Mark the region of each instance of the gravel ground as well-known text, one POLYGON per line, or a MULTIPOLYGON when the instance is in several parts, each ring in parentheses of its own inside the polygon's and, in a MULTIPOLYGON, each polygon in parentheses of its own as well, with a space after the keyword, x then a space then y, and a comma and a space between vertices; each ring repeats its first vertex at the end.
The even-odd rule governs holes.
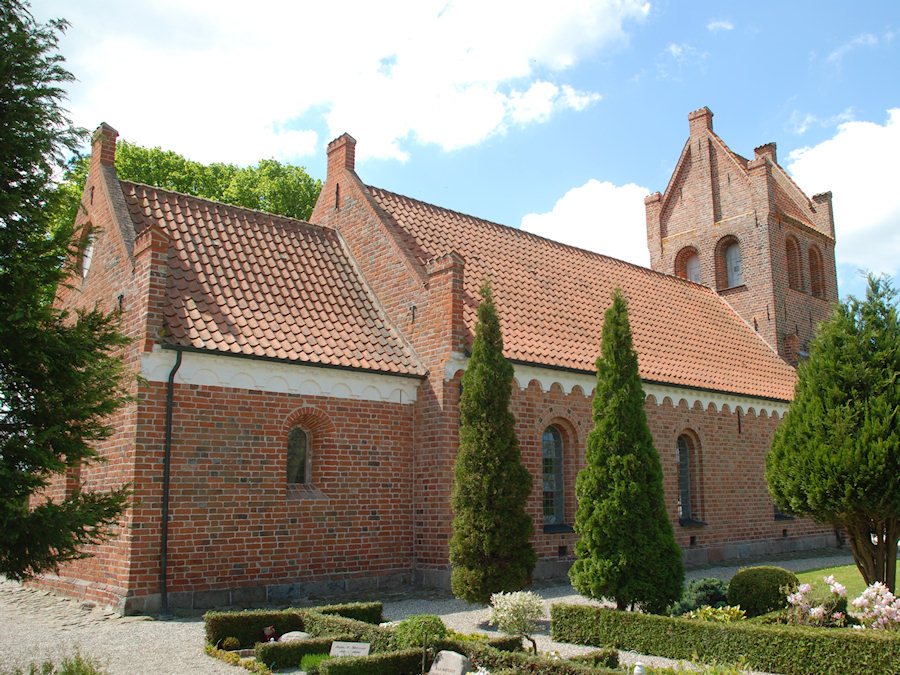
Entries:
MULTIPOLYGON (((83 655, 94 657, 111 675, 158 674, 162 675, 203 674, 235 675, 244 672, 205 655, 203 625, 199 617, 164 619, 149 617, 119 617, 107 610, 0 579, 0 672, 5 673, 51 657, 57 664, 77 647, 83 655)), ((495 633, 487 623, 489 612, 439 593, 412 592, 384 600, 384 620, 399 620, 411 614, 439 614, 448 626, 458 631, 495 633)), ((591 603, 574 592, 569 584, 541 586, 535 590, 545 599, 546 618, 537 637, 539 651, 556 651, 565 656, 588 651, 592 648, 554 642, 549 639, 549 609, 552 602, 591 603)), ((797 571, 852 563, 852 556, 846 551, 832 551, 813 557, 744 562, 743 564, 775 564, 797 571)), ((740 566, 714 566, 687 571, 687 578, 714 576, 728 581, 740 566)), ((641 661, 646 665, 674 665, 674 661, 620 651, 621 662, 631 664, 641 661)))

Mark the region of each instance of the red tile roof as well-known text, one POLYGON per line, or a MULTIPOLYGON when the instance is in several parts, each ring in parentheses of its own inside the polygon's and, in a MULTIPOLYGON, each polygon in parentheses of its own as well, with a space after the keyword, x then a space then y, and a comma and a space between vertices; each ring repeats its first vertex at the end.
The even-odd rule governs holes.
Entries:
POLYGON ((230 353, 333 366, 340 366, 407 375, 424 375, 422 363, 391 327, 358 276, 335 231, 300 221, 215 202, 120 180, 127 207, 138 234, 153 223, 171 238, 167 284, 168 301, 165 311, 169 339, 175 344, 230 353))
POLYGON ((423 267, 429 259, 453 251, 465 259, 465 323, 472 331, 480 298, 476 292, 483 279, 490 278, 503 330, 506 356, 512 360, 592 372, 599 353, 603 318, 614 288, 621 287, 629 301, 631 325, 643 380, 790 401, 796 374, 716 293, 706 287, 599 254, 568 246, 522 231, 428 204, 374 187, 367 189, 386 215, 399 240, 423 267))

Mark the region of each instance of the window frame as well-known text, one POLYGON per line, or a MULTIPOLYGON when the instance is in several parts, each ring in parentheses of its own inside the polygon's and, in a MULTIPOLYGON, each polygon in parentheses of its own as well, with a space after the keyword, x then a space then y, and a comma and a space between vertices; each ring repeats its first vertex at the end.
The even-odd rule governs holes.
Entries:
POLYGON ((308 429, 300 425, 294 425, 288 430, 287 444, 286 463, 285 467, 286 473, 286 481, 287 485, 307 486, 311 484, 311 434, 308 429), (303 434, 304 442, 302 461, 298 464, 298 473, 302 466, 302 480, 291 480, 291 455, 292 451, 291 444, 295 432, 299 432, 303 434))
POLYGON ((566 524, 565 499, 565 435, 557 424, 548 424, 544 429, 541 437, 542 457, 542 483, 541 504, 542 524, 545 532, 552 531, 571 531, 571 527, 566 524), (554 484, 551 489, 547 489, 548 472, 546 468, 549 459, 553 470, 551 478, 554 484), (547 494, 552 495, 552 522, 548 522, 547 506, 548 502, 547 494), (553 456, 548 456, 548 440, 550 440, 550 450, 553 456))
POLYGON ((681 526, 704 526, 708 524, 701 519, 701 500, 699 480, 699 440, 685 429, 676 437, 675 448, 676 482, 676 515, 681 526))

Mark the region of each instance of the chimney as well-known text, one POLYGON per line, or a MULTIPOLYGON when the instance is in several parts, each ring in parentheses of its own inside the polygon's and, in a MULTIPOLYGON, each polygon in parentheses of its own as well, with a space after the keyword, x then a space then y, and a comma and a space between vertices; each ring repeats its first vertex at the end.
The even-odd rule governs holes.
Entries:
POLYGON ((355 170, 355 150, 356 140, 348 134, 344 133, 339 137, 330 142, 327 149, 327 180, 334 176, 338 175, 342 170, 347 169, 351 171, 355 170))
POLYGON ((116 139, 119 134, 116 130, 104 122, 95 131, 92 137, 92 155, 98 159, 100 164, 105 164, 114 166, 115 162, 116 144, 116 139))
POLYGON ((776 155, 776 142, 769 142, 754 149, 756 159, 763 157, 767 157, 773 164, 777 164, 776 155))
POLYGON ((688 114, 690 133, 690 137, 695 137, 699 133, 707 130, 712 131, 713 128, 712 121, 713 114, 707 106, 701 108, 688 114))
POLYGON ((819 229, 833 239, 835 238, 834 219, 833 212, 832 193, 830 191, 814 195, 812 199, 816 206, 815 211, 817 216, 816 221, 819 229))

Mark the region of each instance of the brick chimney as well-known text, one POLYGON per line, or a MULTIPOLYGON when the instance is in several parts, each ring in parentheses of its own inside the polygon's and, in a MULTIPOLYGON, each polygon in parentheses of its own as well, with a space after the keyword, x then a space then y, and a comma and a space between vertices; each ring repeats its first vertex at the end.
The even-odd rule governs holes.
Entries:
POLYGON ((705 106, 697 110, 690 112, 688 116, 690 132, 690 137, 696 137, 698 133, 713 129, 712 118, 714 113, 707 107, 705 106))
POLYGON ((755 155, 755 160, 764 157, 768 158, 773 164, 777 164, 776 153, 776 142, 769 142, 754 149, 755 155))
POLYGON ((95 131, 92 137, 92 156, 98 159, 100 164, 115 165, 116 141, 119 134, 116 130, 104 122, 95 131))
POLYGON ((339 137, 330 142, 327 149, 327 174, 326 181, 337 175, 344 169, 355 170, 355 150, 356 140, 348 134, 344 133, 339 137))

